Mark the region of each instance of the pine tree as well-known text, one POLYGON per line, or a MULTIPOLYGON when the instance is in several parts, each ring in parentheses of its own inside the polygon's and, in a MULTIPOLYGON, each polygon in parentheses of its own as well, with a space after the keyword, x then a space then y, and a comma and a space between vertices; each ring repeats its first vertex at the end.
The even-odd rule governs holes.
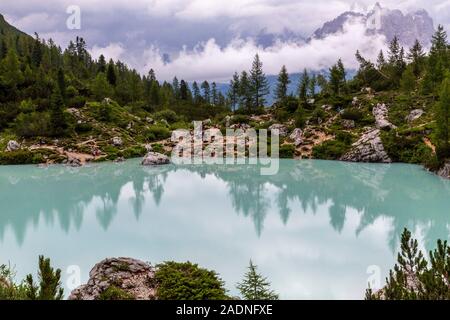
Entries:
POLYGON ((315 74, 313 74, 310 79, 309 84, 308 93, 310 97, 314 99, 316 95, 316 93, 317 79, 315 74))
POLYGON ((260 59, 258 54, 256 54, 254 59, 250 73, 250 86, 253 99, 252 108, 256 109, 264 106, 265 102, 265 96, 269 94, 269 86, 268 81, 263 71, 263 65, 260 59))
POLYGON ((277 86, 275 92, 276 101, 280 102, 284 100, 287 96, 288 87, 290 83, 289 75, 287 71, 286 66, 283 65, 283 66, 278 76, 278 81, 277 86))
POLYGON ((57 80, 58 84, 58 88, 64 101, 66 101, 66 85, 64 72, 62 68, 61 67, 58 71, 57 80))
POLYGON ((99 73, 96 77, 93 83, 91 88, 94 95, 97 100, 101 100, 105 98, 110 97, 112 94, 112 90, 111 86, 108 81, 105 74, 103 73, 99 73))
POLYGON ((237 288, 240 292, 242 296, 245 300, 278 300, 278 296, 275 292, 270 289, 270 283, 262 275, 257 273, 257 266, 250 261, 249 270, 245 275, 243 281, 237 285, 237 288))
POLYGON ((412 64, 413 72, 416 78, 419 78, 422 72, 425 55, 422 46, 418 40, 416 39, 414 44, 411 48, 409 53, 408 56, 407 56, 411 63, 412 64))
POLYGON ((156 81, 156 75, 154 69, 150 69, 148 75, 148 80, 151 82, 156 81))
POLYGON ((66 133, 68 128, 68 124, 64 112, 64 104, 63 99, 59 90, 60 89, 56 89, 51 97, 50 108, 50 123, 51 127, 52 135, 56 137, 64 136, 66 133))
POLYGON ((115 68, 113 60, 111 59, 108 64, 107 71, 107 78, 108 82, 111 86, 115 87, 117 83, 117 80, 115 68))
POLYGON ((150 94, 149 92, 150 100, 151 104, 155 105, 159 105, 161 102, 160 86, 158 82, 158 81, 154 80, 156 81, 152 81, 150 87, 150 94))
POLYGON ((32 55, 31 60, 34 67, 39 67, 41 63, 42 57, 43 52, 42 54, 41 42, 38 34, 36 32, 35 35, 35 39, 33 45, 32 51, 32 55))
POLYGON ((249 77, 247 72, 243 71, 241 74, 239 82, 240 86, 239 90, 240 102, 240 107, 248 111, 251 111, 252 107, 252 102, 253 98, 252 89, 249 77))
POLYGON ((217 104, 218 106, 218 96, 217 85, 214 81, 212 84, 211 96, 212 100, 212 105, 216 106, 217 104))
POLYGON ((330 79, 329 83, 332 91, 335 95, 340 95, 344 90, 346 83, 346 74, 345 69, 341 60, 340 58, 339 60, 330 70, 330 79))
POLYGON ((8 47, 5 39, 3 37, 0 42, 0 63, 7 55, 8 51, 8 47))
POLYGON ((2 66, 3 64, 3 74, 4 82, 11 86, 15 91, 16 86, 21 84, 24 79, 23 74, 20 67, 20 62, 15 50, 12 47, 8 52, 6 57, 3 61, 2 66))
POLYGON ((203 91, 203 99, 206 104, 210 104, 211 102, 211 93, 210 86, 208 82, 209 81, 205 81, 201 84, 201 88, 203 91))
POLYGON ((187 84, 184 80, 181 80, 180 85, 180 99, 183 100, 188 100, 190 98, 191 94, 190 90, 187 84))
POLYGON ((448 47, 447 39, 447 35, 442 25, 439 25, 437 30, 433 36, 432 41, 432 45, 430 50, 426 72, 423 83, 423 89, 424 93, 435 93, 437 88, 439 88, 439 84, 443 81, 445 74, 445 69, 450 67, 449 56, 450 55, 448 47))
POLYGON ((98 72, 100 72, 105 73, 106 71, 106 62, 105 58, 103 54, 101 54, 98 61, 98 72))
POLYGON ((180 99, 180 84, 178 79, 176 78, 178 77, 174 77, 174 78, 172 82, 173 93, 176 100, 180 99))
POLYGON ((402 76, 401 83, 400 81, 401 88, 405 93, 409 93, 409 94, 413 91, 414 91, 416 84, 416 76, 414 72, 414 66, 410 65, 412 66, 407 67, 402 76))
POLYGON ((239 102, 240 94, 240 81, 239 76, 237 72, 235 72, 232 79, 230 83, 228 94, 228 98, 230 102, 232 111, 236 111, 236 108, 239 102))
POLYGON ((193 100, 195 104, 200 104, 202 99, 202 98, 201 94, 200 89, 196 81, 194 81, 192 86, 193 94, 193 100))
POLYGON ((298 90, 299 96, 300 101, 305 102, 306 102, 309 85, 310 80, 309 75, 306 69, 305 68, 300 79, 299 86, 298 90))
POLYGON ((386 62, 383 51, 381 49, 380 51, 377 58, 377 66, 378 70, 381 70, 386 66, 386 62))
POLYGON ((449 124, 450 116, 450 72, 447 72, 447 75, 443 82, 441 86, 440 97, 439 101, 437 104, 436 115, 438 147, 437 152, 439 158, 443 159, 450 156, 450 146, 449 142, 450 136, 450 122, 449 124))
POLYGON ((61 282, 61 269, 54 270, 51 266, 50 259, 45 259, 42 255, 39 258, 39 270, 38 274, 39 284, 35 284, 33 277, 31 274, 26 277, 26 286, 28 299, 33 300, 59 300, 63 299, 63 290, 61 282))

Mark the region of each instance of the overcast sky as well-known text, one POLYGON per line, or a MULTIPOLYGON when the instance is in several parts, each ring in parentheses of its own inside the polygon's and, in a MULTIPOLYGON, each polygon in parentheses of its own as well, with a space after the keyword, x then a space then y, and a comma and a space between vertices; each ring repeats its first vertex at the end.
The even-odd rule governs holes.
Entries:
MULTIPOLYGON (((268 37, 281 34, 294 34, 299 38, 306 38, 325 22, 346 11, 371 9, 376 1, 334 0, 146 0, 1 0, 0 11, 10 23, 30 34, 37 32, 44 38, 52 38, 63 47, 77 35, 84 36, 94 57, 102 53, 111 58, 123 60, 143 73, 153 66, 161 79, 169 79, 175 75, 188 80, 225 80, 236 70, 249 67, 253 55, 257 52, 261 53, 267 74, 275 74, 284 63, 294 73, 305 67, 313 69, 326 67, 341 56, 348 65, 355 65, 354 52, 360 48, 370 56, 383 46, 383 38, 367 39, 362 28, 356 25, 348 26, 346 34, 306 45, 292 42, 279 42, 266 47, 261 46, 268 37), (81 10, 81 30, 70 30, 65 26, 69 15, 65 12, 70 5, 78 5, 81 10), (161 58, 162 54, 170 55, 171 63, 161 58)), ((450 30, 450 0, 381 0, 382 7, 397 8, 406 12, 424 7, 437 23, 443 24, 450 30)))

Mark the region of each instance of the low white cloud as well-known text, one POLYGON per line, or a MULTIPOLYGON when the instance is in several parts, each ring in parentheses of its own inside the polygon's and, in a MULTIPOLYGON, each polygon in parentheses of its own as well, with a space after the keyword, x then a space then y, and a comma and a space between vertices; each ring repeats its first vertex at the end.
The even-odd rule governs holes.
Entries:
POLYGON ((363 55, 371 59, 375 59, 380 49, 386 49, 386 39, 382 36, 367 36, 364 24, 360 23, 346 24, 343 33, 331 35, 324 39, 314 39, 305 45, 291 42, 279 42, 270 47, 264 48, 256 45, 251 39, 247 40, 237 39, 222 49, 213 38, 191 51, 184 49, 169 63, 165 64, 157 47, 151 47, 144 53, 145 65, 137 68, 144 72, 152 68, 156 70, 158 77, 164 80, 169 80, 175 75, 188 81, 203 80, 227 81, 234 71, 248 70, 255 54, 259 54, 264 64, 264 71, 268 74, 277 74, 282 65, 286 65, 291 74, 300 72, 305 68, 312 70, 319 70, 328 68, 340 58, 349 69, 358 67, 355 57, 356 50, 360 50, 363 55))
POLYGON ((121 59, 125 51, 125 49, 121 43, 112 43, 105 47, 94 46, 90 51, 91 55, 95 58, 97 59, 101 55, 103 54, 105 56, 106 60, 113 59, 113 60, 117 60, 121 59))

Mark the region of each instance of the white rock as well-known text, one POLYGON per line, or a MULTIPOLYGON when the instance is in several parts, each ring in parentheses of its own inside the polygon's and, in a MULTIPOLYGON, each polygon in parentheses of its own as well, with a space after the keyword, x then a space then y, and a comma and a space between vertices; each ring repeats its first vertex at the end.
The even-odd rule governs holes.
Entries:
POLYGON ((388 116, 388 108, 385 104, 381 104, 379 103, 374 107, 372 112, 375 118, 376 123, 376 127, 379 129, 394 129, 397 127, 390 122, 389 123, 388 116))
POLYGON ((296 147, 300 146, 303 142, 303 133, 301 129, 299 128, 295 128, 289 137, 294 143, 294 144, 296 147))
POLYGON ((7 144, 6 151, 10 152, 19 150, 20 149, 20 145, 17 141, 13 140, 10 140, 7 144))
POLYGON ((425 113, 424 110, 420 109, 414 109, 416 110, 412 110, 410 114, 407 116, 405 120, 408 122, 412 122, 418 119, 425 113))
POLYGON ((385 150, 380 136, 380 129, 371 128, 361 136, 361 137, 357 142, 353 144, 351 151, 350 151, 340 159, 344 161, 357 162, 364 162, 387 163, 391 163, 392 161, 385 150))
POLYGON ((123 140, 119 137, 114 137, 112 140, 112 144, 117 147, 119 147, 123 145, 123 140))
POLYGON ((144 158, 141 165, 148 166, 162 165, 169 164, 170 162, 170 158, 162 154, 154 152, 149 152, 144 158))
POLYGON ((285 137, 288 135, 288 129, 285 125, 279 124, 274 124, 268 128, 270 131, 274 130, 278 130, 280 136, 285 137))

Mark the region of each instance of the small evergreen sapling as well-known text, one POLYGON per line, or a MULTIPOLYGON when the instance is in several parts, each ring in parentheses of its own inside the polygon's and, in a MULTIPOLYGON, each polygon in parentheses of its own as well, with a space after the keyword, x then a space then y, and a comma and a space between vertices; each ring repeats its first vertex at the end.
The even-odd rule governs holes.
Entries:
POLYGON ((248 271, 245 275, 243 281, 237 285, 237 289, 238 289, 245 300, 278 300, 279 296, 275 292, 270 289, 270 283, 262 275, 257 272, 257 267, 251 260, 248 271))

